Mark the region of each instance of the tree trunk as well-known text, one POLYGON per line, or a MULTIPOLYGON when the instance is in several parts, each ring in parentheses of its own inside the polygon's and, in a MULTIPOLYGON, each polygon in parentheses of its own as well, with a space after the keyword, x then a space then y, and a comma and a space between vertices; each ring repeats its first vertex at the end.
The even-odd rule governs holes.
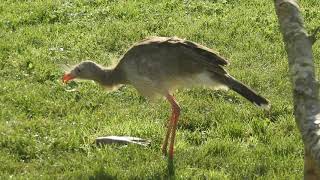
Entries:
POLYGON ((296 123, 301 133, 305 148, 304 179, 320 179, 320 117, 319 90, 318 83, 315 78, 314 64, 312 50, 312 45, 315 41, 314 37, 310 38, 304 28, 303 19, 300 14, 299 6, 296 0, 274 0, 276 12, 280 26, 280 30, 283 36, 288 57, 289 69, 292 84, 294 103, 294 111, 296 123))

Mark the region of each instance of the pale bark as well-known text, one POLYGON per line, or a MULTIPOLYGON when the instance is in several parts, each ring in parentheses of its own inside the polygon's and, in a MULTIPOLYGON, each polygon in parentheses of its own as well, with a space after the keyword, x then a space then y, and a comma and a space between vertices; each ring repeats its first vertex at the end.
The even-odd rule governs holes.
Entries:
POLYGON ((305 158, 304 179, 320 179, 320 117, 319 90, 318 92, 319 87, 315 77, 312 49, 312 45, 316 40, 316 36, 317 30, 312 36, 308 36, 304 26, 303 19, 300 13, 299 7, 296 0, 275 0, 275 6, 283 38, 288 56, 289 68, 293 91, 294 105, 294 112, 297 125, 301 133, 305 148, 305 158))

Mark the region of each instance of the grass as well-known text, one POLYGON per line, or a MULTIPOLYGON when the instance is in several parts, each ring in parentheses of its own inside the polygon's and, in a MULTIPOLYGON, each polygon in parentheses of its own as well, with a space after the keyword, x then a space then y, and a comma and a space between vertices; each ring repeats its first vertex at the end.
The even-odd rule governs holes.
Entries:
MULTIPOLYGON (((291 92, 286 57, 272 1, 212 0, 187 1, 177 0, 157 1, 153 0, 129 1, 91 1, 18 1, 8 0, 0 3, 0 179, 164 179, 168 178, 189 179, 301 179, 303 172, 303 146, 294 119, 291 92), (227 70, 234 76, 252 87, 273 102, 269 113, 257 108, 235 93, 196 88, 178 90, 175 95, 182 107, 182 115, 178 127, 174 167, 174 174, 170 174, 167 161, 161 155, 160 147, 165 130, 164 125, 170 113, 169 104, 162 100, 152 103, 139 96, 133 87, 127 86, 109 94, 92 82, 74 82, 66 86, 61 83, 61 64, 73 64, 89 58, 107 66, 116 62, 131 45, 147 36, 177 36, 197 42, 219 51, 232 62, 227 70), (92 144, 95 138, 104 135, 128 135, 151 139, 152 145, 144 148, 135 145, 98 147, 92 144), (66 91, 76 87, 76 92, 66 91)), ((307 29, 311 30, 320 24, 319 12, 320 2, 316 0, 300 0, 307 29)), ((318 42, 314 47, 314 55, 319 69, 320 50, 318 42)))

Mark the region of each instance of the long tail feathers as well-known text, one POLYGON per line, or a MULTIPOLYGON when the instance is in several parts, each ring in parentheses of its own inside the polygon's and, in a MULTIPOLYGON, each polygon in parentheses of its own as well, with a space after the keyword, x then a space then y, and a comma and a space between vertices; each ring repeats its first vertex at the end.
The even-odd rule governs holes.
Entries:
POLYGON ((225 79, 225 82, 228 87, 238 93, 251 102, 264 109, 268 109, 270 108, 270 104, 268 100, 258 94, 253 90, 239 81, 232 77, 233 76, 228 75, 225 79))

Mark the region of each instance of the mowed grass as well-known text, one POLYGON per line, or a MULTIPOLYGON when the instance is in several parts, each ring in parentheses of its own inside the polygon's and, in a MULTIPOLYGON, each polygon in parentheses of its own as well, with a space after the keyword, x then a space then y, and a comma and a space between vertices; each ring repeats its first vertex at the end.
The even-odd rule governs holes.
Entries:
MULTIPOLYGON (((153 0, 129 1, 91 1, 7 1, 0 2, 0 179, 164 179, 168 178, 185 179, 301 179, 303 174, 303 145, 294 121, 291 88, 285 51, 274 10, 273 1, 217 0, 208 0, 187 1, 177 0, 157 1, 153 0), (155 36, 176 36, 194 41, 217 50, 230 60, 231 64, 227 69, 232 75, 250 86, 271 101, 272 107, 269 112, 261 110, 233 92, 215 91, 200 88, 177 90, 175 95, 182 108, 182 113, 178 126, 174 166, 174 174, 169 172, 168 161, 162 157, 160 148, 165 131, 165 124, 170 114, 170 106, 164 99, 152 103, 140 96, 132 86, 125 86, 117 91, 110 93, 92 82, 80 81, 62 85, 61 78, 63 72, 60 67, 63 64, 74 64, 87 59, 93 60, 106 66, 116 63, 124 52, 134 43, 146 37, 155 36), (124 135, 141 137, 153 141, 149 147, 113 145, 100 147, 93 144, 95 138, 103 135, 124 135)), ((318 0, 300 0, 307 29, 311 30, 320 24, 319 10, 320 4, 318 0)), ((319 68, 320 51, 318 42, 314 47, 314 54, 317 68, 319 68)))

